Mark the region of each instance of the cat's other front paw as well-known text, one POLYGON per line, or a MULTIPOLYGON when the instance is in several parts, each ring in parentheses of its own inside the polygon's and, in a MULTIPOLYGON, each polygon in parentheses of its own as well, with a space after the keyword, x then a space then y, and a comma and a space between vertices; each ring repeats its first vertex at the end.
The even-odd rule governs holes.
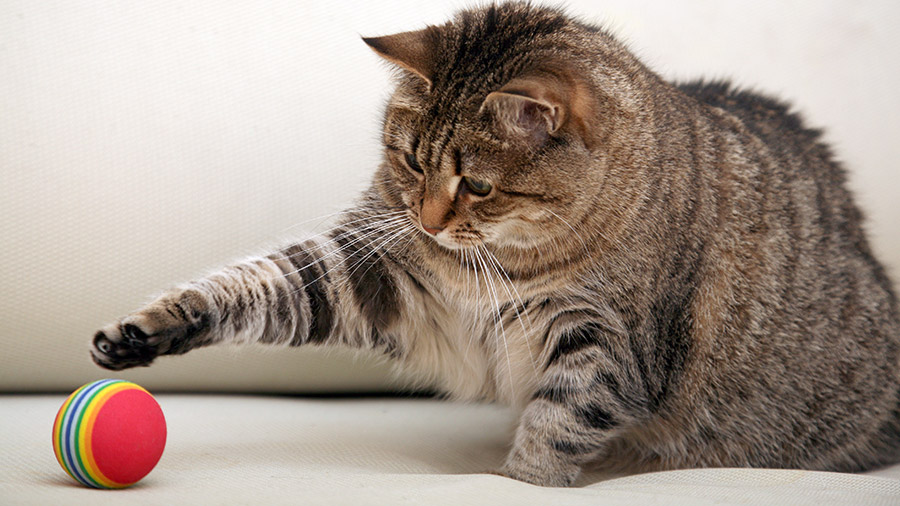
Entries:
POLYGON ((491 473, 536 485, 546 487, 568 487, 573 483, 580 472, 580 466, 547 456, 543 459, 536 459, 534 455, 529 458, 523 458, 514 451, 508 458, 505 464, 498 470, 491 473))
POLYGON ((578 473, 577 471, 569 473, 547 473, 534 470, 510 468, 505 466, 499 470, 488 473, 510 478, 535 485, 545 487, 568 487, 573 483, 578 473))

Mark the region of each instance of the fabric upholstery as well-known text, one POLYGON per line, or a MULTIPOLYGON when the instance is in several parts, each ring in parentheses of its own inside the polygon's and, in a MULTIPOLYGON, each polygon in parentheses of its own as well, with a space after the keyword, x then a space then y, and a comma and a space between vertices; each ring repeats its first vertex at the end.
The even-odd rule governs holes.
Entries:
POLYGON ((50 439, 53 418, 66 395, 16 396, 0 396, 0 504, 285 504, 324 505, 399 504, 494 505, 500 504, 643 505, 765 504, 770 505, 900 505, 900 465, 862 475, 789 470, 711 469, 666 472, 615 478, 587 472, 572 489, 542 488, 485 473, 502 463, 514 421, 508 410, 488 405, 469 405, 426 399, 378 398, 313 398, 273 396, 157 395, 168 424, 167 448, 156 468, 133 488, 117 491, 91 490, 78 485, 57 465, 50 439))

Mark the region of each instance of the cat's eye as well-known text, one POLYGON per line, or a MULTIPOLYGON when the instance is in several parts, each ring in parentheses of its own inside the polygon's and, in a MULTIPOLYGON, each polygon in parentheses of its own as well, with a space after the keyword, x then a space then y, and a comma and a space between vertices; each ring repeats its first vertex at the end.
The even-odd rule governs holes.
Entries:
POLYGON ((489 194, 492 190, 492 186, 488 183, 484 181, 471 178, 472 177, 464 177, 463 179, 464 183, 471 192, 477 195, 481 196, 485 196, 489 194))
POLYGON ((405 161, 408 167, 412 170, 418 173, 422 174, 423 170, 419 164, 417 160, 416 155, 412 153, 406 153, 405 156, 405 161))

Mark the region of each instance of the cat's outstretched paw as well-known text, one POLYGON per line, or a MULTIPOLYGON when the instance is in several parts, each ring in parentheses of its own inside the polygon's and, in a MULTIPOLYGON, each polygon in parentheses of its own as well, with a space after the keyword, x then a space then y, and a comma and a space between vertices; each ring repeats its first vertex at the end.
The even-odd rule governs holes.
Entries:
POLYGON ((148 343, 148 336, 139 326, 133 323, 127 323, 125 319, 122 322, 105 327, 96 333, 93 340, 91 352, 92 358, 97 365, 112 370, 120 370, 137 366, 148 366, 159 354, 157 347, 148 343))
POLYGON ((95 363, 107 369, 120 370, 133 367, 150 365, 157 356, 167 354, 180 354, 205 343, 203 337, 209 328, 210 318, 205 299, 194 292, 183 292, 164 296, 146 307, 114 324, 109 325, 96 333, 92 341, 91 356, 95 363))

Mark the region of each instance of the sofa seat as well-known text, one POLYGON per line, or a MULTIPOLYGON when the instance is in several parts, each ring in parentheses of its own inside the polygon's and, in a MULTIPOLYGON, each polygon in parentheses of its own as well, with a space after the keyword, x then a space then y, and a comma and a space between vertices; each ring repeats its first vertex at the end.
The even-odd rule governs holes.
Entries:
POLYGON ((631 505, 780 504, 821 506, 827 504, 900 505, 900 465, 859 475, 795 470, 740 469, 705 469, 654 473, 617 478, 587 473, 571 488, 542 488, 485 473, 502 463, 516 420, 508 410, 492 405, 454 403, 425 398, 381 397, 314 397, 239 395, 160 394, 156 396, 167 418, 168 436, 166 451, 156 468, 139 484, 124 490, 92 490, 74 483, 56 463, 51 444, 51 424, 66 395, 0 395, 0 504, 304 504, 352 505, 369 504, 449 504, 631 505))

